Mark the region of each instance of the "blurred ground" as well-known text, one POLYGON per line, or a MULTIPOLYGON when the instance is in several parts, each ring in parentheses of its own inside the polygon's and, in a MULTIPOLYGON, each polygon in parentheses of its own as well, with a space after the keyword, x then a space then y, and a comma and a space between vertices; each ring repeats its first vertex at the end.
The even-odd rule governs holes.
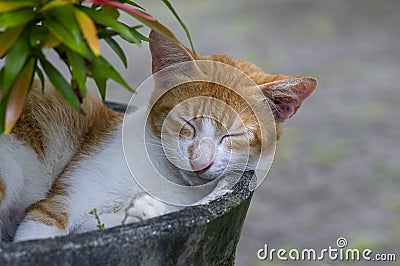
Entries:
MULTIPOLYGON (((190 29, 198 52, 204 54, 222 52, 253 62, 268 72, 316 76, 319 80, 318 89, 288 124, 279 146, 275 162, 268 178, 255 193, 243 231, 237 254, 237 265, 285 265, 280 261, 262 262, 257 260, 256 252, 266 244, 275 249, 292 247, 321 249, 331 245, 335 247, 336 239, 340 236, 346 237, 351 247, 369 248, 377 252, 397 253, 397 266, 400 262, 400 111, 400 0, 338 0, 334 1, 322 0, 213 0, 194 1, 174 0, 173 4, 190 29)), ((130 71, 121 71, 135 87, 150 75, 150 57, 146 44, 144 48, 129 48, 130 71)), ((160 1, 142 1, 151 13, 173 29, 181 40, 186 40, 181 29, 160 1)), ((110 83, 108 99, 127 103, 130 94, 110 83)), ((123 69, 117 58, 111 58, 114 63, 123 69)))

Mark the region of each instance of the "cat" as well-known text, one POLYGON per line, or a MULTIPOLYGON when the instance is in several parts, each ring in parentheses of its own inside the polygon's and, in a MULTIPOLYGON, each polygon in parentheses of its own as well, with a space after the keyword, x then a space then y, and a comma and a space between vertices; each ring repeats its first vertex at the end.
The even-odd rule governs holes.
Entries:
MULTIPOLYGON (((124 115, 107 108, 98 97, 88 93, 83 103, 84 116, 74 111, 67 105, 48 83, 42 95, 38 81, 34 82, 21 116, 10 134, 0 136, 0 227, 3 240, 21 241, 59 236, 96 229, 97 221, 89 212, 96 207, 102 223, 107 227, 135 222, 161 215, 180 208, 163 202, 145 193, 132 177, 125 160, 122 144, 122 135, 124 115)), ((174 64, 204 60, 223 63, 241 71, 257 84, 263 94, 258 101, 272 110, 272 118, 276 126, 270 136, 262 135, 254 115, 246 109, 242 98, 217 84, 200 82, 179 85, 158 98, 153 96, 151 102, 135 112, 126 115, 125 122, 141 120, 152 105, 147 119, 150 137, 160 146, 162 126, 167 116, 173 108, 186 99, 195 96, 202 96, 219 100, 238 112, 243 124, 238 124, 219 107, 212 103, 201 103, 195 108, 183 107, 174 114, 186 113, 192 120, 182 122, 179 130, 166 127, 167 132, 172 129, 178 132, 180 150, 170 150, 171 154, 182 152, 186 168, 170 170, 182 184, 196 186, 215 180, 225 166, 229 153, 240 165, 240 158, 246 159, 246 170, 254 170, 256 157, 261 153, 259 145, 264 138, 280 139, 282 123, 295 114, 302 103, 316 88, 317 82, 315 78, 267 74, 253 64, 221 54, 201 56, 175 44, 155 31, 151 31, 152 72, 156 73, 174 64), (210 119, 203 113, 216 113, 225 125, 221 126, 218 121, 210 119), (249 143, 249 156, 243 151, 244 143, 249 143), (223 127, 238 127, 231 130, 239 133, 228 135, 231 129, 223 127)), ((255 88, 242 88, 243 93, 253 96, 255 88)), ((170 127, 182 116, 170 116, 170 127)), ((172 164, 165 156, 161 167, 172 164)), ((235 76, 224 73, 227 79, 235 80, 235 76)))

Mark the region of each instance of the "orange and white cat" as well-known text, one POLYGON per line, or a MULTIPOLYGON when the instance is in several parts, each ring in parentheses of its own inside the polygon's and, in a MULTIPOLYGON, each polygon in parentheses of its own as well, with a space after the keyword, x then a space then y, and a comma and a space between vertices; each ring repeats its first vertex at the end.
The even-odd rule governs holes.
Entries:
MULTIPOLYGON (((27 100, 22 114, 11 134, 0 136, 0 227, 3 239, 19 241, 65 235, 74 232, 81 232, 96 229, 97 222, 89 212, 95 208, 99 211, 101 222, 110 227, 153 217, 175 210, 174 208, 146 194, 133 179, 125 161, 122 144, 122 131, 123 115, 107 108, 98 97, 89 94, 85 100, 82 107, 86 115, 79 114, 66 105, 52 88, 48 85, 43 96, 38 86, 36 82, 27 100), (126 209, 129 205, 128 214, 126 218, 126 209)), ((161 97, 155 104, 149 116, 149 129, 155 140, 160 140, 160 132, 163 121, 172 108, 189 97, 204 96, 222 101, 238 111, 243 122, 241 129, 233 120, 221 127, 216 121, 208 119, 203 113, 221 113, 221 108, 212 104, 204 105, 200 108, 187 108, 181 111, 196 119, 187 122, 180 130, 179 136, 183 144, 181 151, 186 154, 188 169, 184 170, 166 167, 184 184, 197 185, 205 183, 216 178, 221 172, 229 158, 235 158, 238 164, 246 162, 246 170, 253 170, 256 164, 252 158, 257 158, 262 138, 272 138, 261 134, 253 115, 245 109, 238 96, 215 85, 198 83, 192 84, 190 88, 186 85, 178 86, 161 97), (241 148, 242 142, 248 142, 250 146, 250 156, 241 148), (226 127, 239 127, 231 129, 238 134, 225 135, 232 130, 226 127)), ((155 41, 149 45, 153 56, 153 73, 177 63, 196 60, 210 60, 224 63, 240 70, 250 77, 261 89, 265 97, 259 101, 271 107, 276 125, 276 131, 273 135, 274 141, 280 138, 282 123, 296 113, 301 104, 314 90, 317 82, 314 78, 267 74, 252 64, 220 54, 206 57, 193 54, 153 31, 149 37, 155 41)), ((127 115, 127 120, 135 121, 146 113, 140 110, 127 115)), ((253 94, 252 88, 247 88, 246 94, 253 94)), ((220 119, 234 119, 221 115, 220 119)), ((169 160, 160 158, 168 164, 169 160)))

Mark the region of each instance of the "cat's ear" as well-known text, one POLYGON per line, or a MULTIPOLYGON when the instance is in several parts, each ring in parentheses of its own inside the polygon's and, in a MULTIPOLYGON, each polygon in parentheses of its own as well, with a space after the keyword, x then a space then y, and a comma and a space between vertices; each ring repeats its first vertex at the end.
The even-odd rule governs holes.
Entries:
POLYGON ((270 100, 271 105, 271 109, 273 113, 274 117, 277 122, 282 122, 291 117, 295 114, 301 105, 304 100, 314 91, 317 85, 317 81, 315 78, 307 77, 302 77, 298 78, 294 78, 276 81, 264 84, 259 86, 264 95, 270 100))
POLYGON ((152 30, 150 33, 149 38, 153 40, 150 44, 150 48, 152 57, 152 68, 153 74, 160 70, 164 68, 175 64, 184 62, 194 60, 190 52, 184 48, 177 45, 167 38, 157 32, 152 30))

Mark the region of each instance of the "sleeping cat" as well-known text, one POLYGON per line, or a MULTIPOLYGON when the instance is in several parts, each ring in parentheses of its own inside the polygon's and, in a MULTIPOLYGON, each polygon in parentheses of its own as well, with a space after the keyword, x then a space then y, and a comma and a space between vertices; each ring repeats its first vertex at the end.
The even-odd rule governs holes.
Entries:
MULTIPOLYGON (((179 209, 147 195, 132 177, 126 163, 122 146, 122 131, 124 116, 106 107, 98 97, 88 94, 83 104, 84 115, 79 114, 66 105, 49 84, 43 96, 36 81, 20 118, 11 134, 0 136, 0 226, 3 239, 19 241, 65 235, 74 232, 82 232, 96 229, 97 222, 89 212, 96 207, 102 223, 109 227, 139 221, 179 209)), ((257 84, 263 94, 257 102, 273 110, 270 115, 277 129, 269 134, 262 134, 256 118, 239 96, 216 83, 198 82, 179 85, 158 97, 152 97, 151 102, 140 110, 127 115, 125 121, 139 121, 152 105, 147 119, 149 133, 156 142, 160 140, 164 122, 173 108, 193 96, 205 97, 206 102, 179 108, 175 115, 169 116, 170 123, 165 130, 176 130, 180 149, 169 151, 174 157, 174 153, 183 153, 183 169, 171 168, 178 181, 183 184, 195 186, 215 180, 226 166, 228 158, 235 158, 235 164, 246 164, 246 170, 253 170, 261 150, 260 143, 267 139, 274 142, 280 138, 282 122, 295 114, 300 105, 314 90, 317 82, 314 78, 267 74, 252 64, 220 54, 206 57, 194 54, 152 31, 149 37, 154 40, 150 45, 153 63, 153 74, 177 63, 205 60, 224 63, 241 71, 257 84), (210 99, 219 100, 238 113, 238 117, 230 116, 210 99), (180 128, 173 129, 174 121, 190 116, 189 121, 179 121, 180 128), (220 121, 211 119, 205 113, 215 115, 220 121), (249 147, 244 151, 247 142, 249 147)), ((254 94, 255 88, 241 88, 242 92, 250 96, 254 94)), ((164 165, 171 164, 170 159, 160 157, 164 165)), ((225 73, 226 79, 234 80, 238 78, 225 73)))

